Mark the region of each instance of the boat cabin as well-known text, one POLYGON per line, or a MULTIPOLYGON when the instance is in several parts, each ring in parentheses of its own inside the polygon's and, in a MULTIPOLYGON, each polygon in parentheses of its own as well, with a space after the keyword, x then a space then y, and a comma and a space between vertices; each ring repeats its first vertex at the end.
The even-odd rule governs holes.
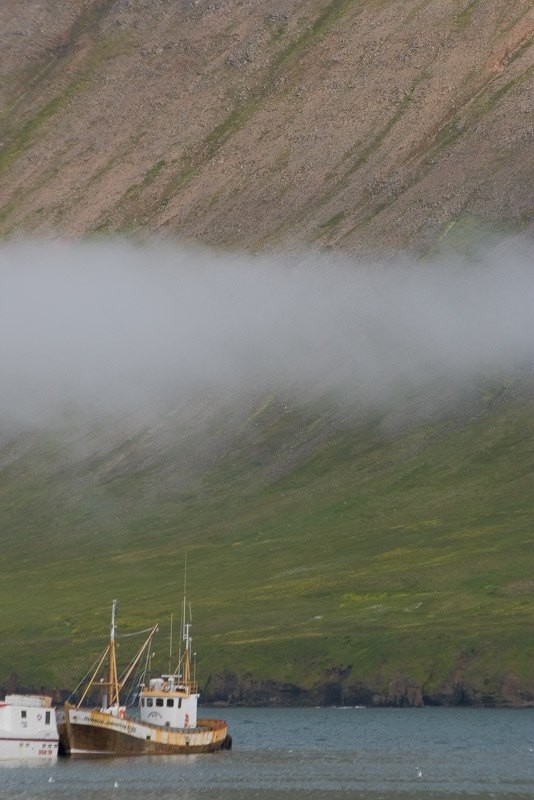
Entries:
POLYGON ((58 743, 58 734, 55 711, 52 707, 50 697, 37 695, 23 695, 14 694, 6 696, 5 701, 0 702, 0 759, 44 757, 57 757, 58 743))
POLYGON ((168 728, 174 729, 195 728, 197 724, 197 715, 198 691, 196 682, 182 680, 181 676, 174 674, 172 675, 163 675, 159 678, 151 679, 148 685, 141 690, 139 700, 140 720, 168 728))

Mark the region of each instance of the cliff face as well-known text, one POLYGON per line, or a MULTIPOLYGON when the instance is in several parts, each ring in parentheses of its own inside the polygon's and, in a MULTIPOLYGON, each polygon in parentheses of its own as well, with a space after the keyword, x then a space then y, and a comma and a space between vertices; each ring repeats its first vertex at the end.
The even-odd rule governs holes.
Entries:
POLYGON ((439 242, 467 241, 482 229, 533 230, 532 182, 534 167, 534 11, 530 0, 424 0, 268 0, 153 0, 143 3, 130 0, 5 0, 0 7, 1 120, 0 125, 0 230, 4 233, 58 231, 78 237, 94 231, 143 229, 226 246, 256 249, 305 244, 354 251, 405 248, 422 253, 439 242))

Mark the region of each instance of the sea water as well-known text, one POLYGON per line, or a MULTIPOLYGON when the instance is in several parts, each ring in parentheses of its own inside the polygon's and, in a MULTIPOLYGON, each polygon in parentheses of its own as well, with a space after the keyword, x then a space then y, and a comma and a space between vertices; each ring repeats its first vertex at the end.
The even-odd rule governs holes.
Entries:
POLYGON ((145 798, 195 800, 304 800, 432 800, 534 798, 534 709, 518 710, 460 709, 376 709, 360 708, 264 709, 233 708, 216 711, 204 709, 203 716, 221 716, 228 721, 234 747, 230 752, 190 756, 163 756, 126 758, 68 759, 34 764, 0 763, 0 798, 32 799, 37 798, 76 798, 90 800, 108 798, 138 800, 145 798))

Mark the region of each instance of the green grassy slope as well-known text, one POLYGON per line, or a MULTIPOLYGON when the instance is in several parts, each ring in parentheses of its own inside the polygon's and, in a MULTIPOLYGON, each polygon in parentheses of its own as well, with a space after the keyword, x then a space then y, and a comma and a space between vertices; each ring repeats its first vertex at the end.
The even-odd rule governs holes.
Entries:
POLYGON ((534 647, 530 629, 534 609, 532 464, 534 399, 528 384, 482 394, 467 412, 413 426, 391 423, 391 411, 350 413, 324 401, 298 406, 270 396, 241 416, 220 411, 196 426, 167 422, 126 437, 73 428, 5 444, 0 453, 1 607, 0 684, 15 670, 22 685, 74 687, 105 643, 111 598, 118 597, 122 633, 161 621, 155 664, 166 670, 170 611, 179 612, 186 549, 200 682, 214 694, 227 692, 231 674, 237 687, 247 673, 257 681, 272 680, 314 690, 333 682, 343 686, 345 698, 354 698, 362 685, 382 703, 396 679, 410 679, 435 701, 466 691, 471 701, 502 702, 502 677, 511 672, 520 678, 524 699, 534 692, 534 647))

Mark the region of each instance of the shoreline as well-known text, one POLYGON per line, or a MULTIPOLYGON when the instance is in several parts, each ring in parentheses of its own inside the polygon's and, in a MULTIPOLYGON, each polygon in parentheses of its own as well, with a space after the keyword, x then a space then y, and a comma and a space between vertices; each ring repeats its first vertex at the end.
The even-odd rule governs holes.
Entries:
MULTIPOLYGON (((508 672, 493 682, 493 687, 489 689, 487 680, 481 677, 477 681, 456 675, 448 677, 436 691, 419 685, 410 678, 400 678, 375 684, 359 683, 349 684, 340 673, 337 681, 327 681, 315 684, 312 688, 304 688, 296 684, 282 682, 271 679, 259 680, 249 673, 240 678, 233 674, 221 673, 210 676, 204 686, 200 687, 200 706, 216 708, 245 707, 295 708, 300 707, 320 707, 413 708, 444 707, 512 709, 534 708, 534 675, 532 685, 523 685, 516 673, 508 672)), ((37 687, 22 686, 14 673, 7 682, 0 687, 0 697, 13 692, 28 694, 49 694, 55 706, 61 705, 72 694, 70 690, 41 686, 37 687)))

